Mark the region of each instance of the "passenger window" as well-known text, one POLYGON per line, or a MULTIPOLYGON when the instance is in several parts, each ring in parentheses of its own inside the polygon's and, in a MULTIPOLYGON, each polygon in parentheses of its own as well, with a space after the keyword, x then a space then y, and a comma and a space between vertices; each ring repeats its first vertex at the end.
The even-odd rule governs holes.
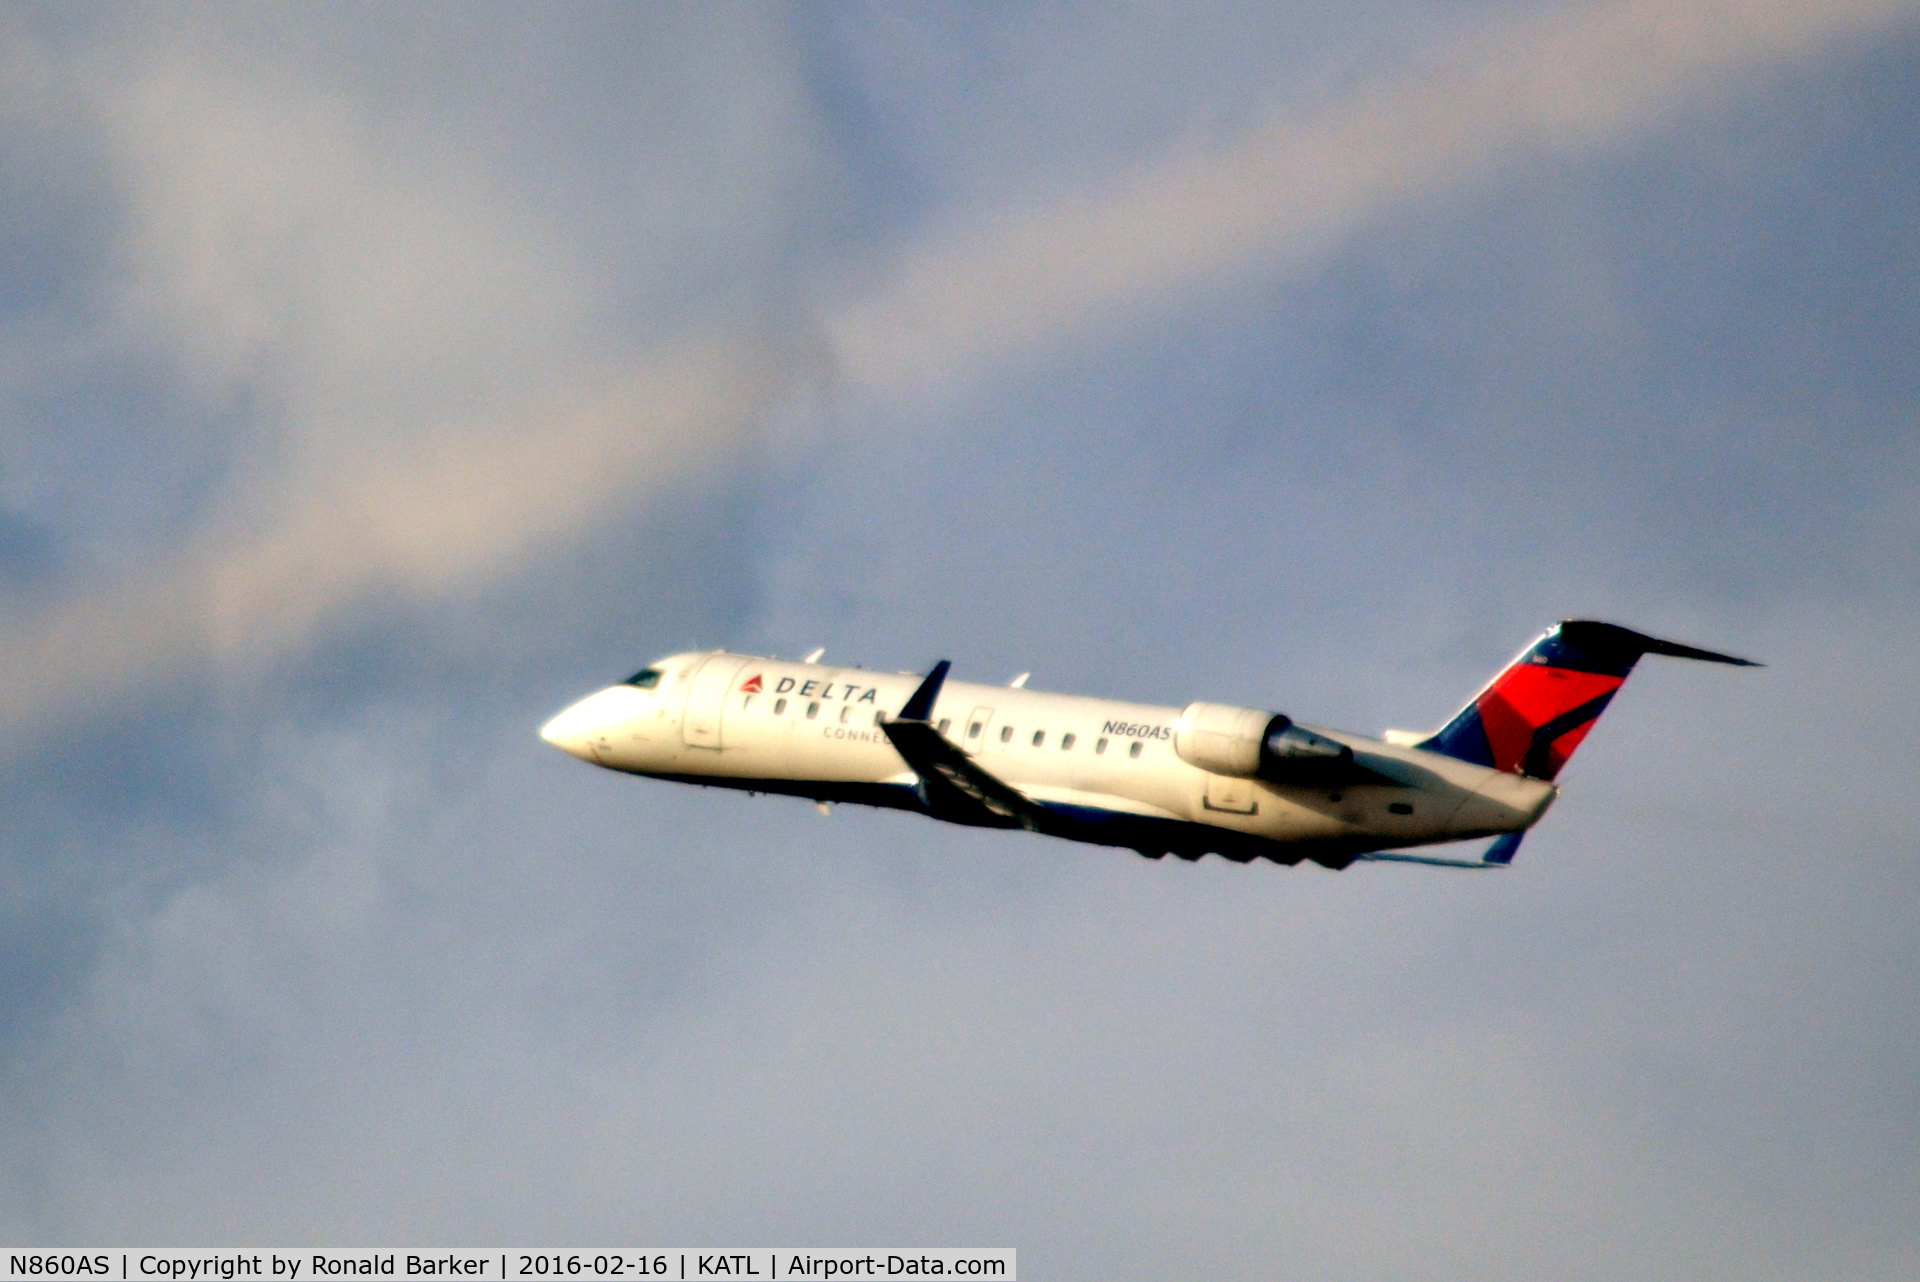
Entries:
POLYGON ((1072 733, 1066 733, 1061 740, 1061 749, 1064 751, 1071 750, 1076 740, 1076 736, 1072 733))
POLYGON ((649 668, 637 673, 623 684, 645 689, 650 689, 657 686, 662 675, 661 670, 649 668))
POLYGON ((820 709, 820 703, 816 701, 809 703, 806 714, 807 719, 815 719, 820 709))
POLYGON ((1413 805, 1401 802, 1390 803, 1388 808, 1391 813, 1398 815, 1411 815, 1413 812, 1413 805))
POLYGON ((1096 755, 1104 754, 1108 745, 1108 738, 1102 737, 1096 741, 1095 751, 1096 755))
POLYGON ((1136 740, 1131 744, 1128 755, 1132 758, 1139 758, 1143 746, 1141 741, 1136 740))
POLYGON ((841 724, 846 724, 850 719, 852 709, 849 705, 842 708, 839 719, 841 724))
POLYGON ((980 734, 983 728, 983 723, 977 721, 970 723, 967 735, 968 738, 977 738, 980 734))
POLYGON ((1045 738, 1045 730, 1039 730, 1034 732, 1032 739, 1032 744, 1035 748, 1042 746, 1045 738))
POLYGON ((943 736, 947 733, 951 723, 950 718, 943 718, 938 723, 937 728, 937 732, 943 736))
POLYGON ((1003 744, 1009 742, 1014 732, 1012 726, 1003 726, 1000 735, 1000 740, 1003 744))
POLYGON ((784 698, 778 698, 774 706, 774 711, 775 715, 781 715, 785 712, 788 701, 784 698))

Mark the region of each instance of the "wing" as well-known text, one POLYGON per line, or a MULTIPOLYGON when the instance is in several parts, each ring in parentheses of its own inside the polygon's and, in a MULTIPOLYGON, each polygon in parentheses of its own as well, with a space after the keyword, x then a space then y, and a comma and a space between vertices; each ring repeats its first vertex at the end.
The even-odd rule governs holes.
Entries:
POLYGON ((927 723, 891 721, 882 728, 908 765, 919 776, 928 808, 941 817, 978 826, 1019 827, 1040 831, 1047 817, 1044 809, 979 766, 927 723))

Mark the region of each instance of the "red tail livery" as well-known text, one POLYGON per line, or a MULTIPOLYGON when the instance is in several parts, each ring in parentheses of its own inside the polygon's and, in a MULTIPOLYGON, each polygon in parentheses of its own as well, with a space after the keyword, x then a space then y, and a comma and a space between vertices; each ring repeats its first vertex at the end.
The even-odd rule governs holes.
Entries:
POLYGON ((1650 653, 1751 667, 1751 661, 1653 638, 1614 624, 1567 619, 1546 632, 1492 680, 1443 729, 1417 747, 1506 772, 1553 781, 1643 654, 1650 653))

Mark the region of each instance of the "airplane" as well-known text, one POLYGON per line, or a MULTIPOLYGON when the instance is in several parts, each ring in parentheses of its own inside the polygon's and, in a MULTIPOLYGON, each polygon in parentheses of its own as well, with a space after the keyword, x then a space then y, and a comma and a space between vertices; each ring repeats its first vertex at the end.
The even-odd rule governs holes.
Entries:
POLYGON ((1297 723, 1284 714, 1205 701, 1174 708, 1028 690, 1024 673, 1006 687, 953 681, 944 658, 923 676, 820 666, 821 649, 796 662, 718 651, 673 654, 568 707, 541 727, 541 738, 580 759, 609 769, 658 779, 814 799, 912 811, 956 824, 1012 829, 1192 861, 1210 852, 1233 861, 1312 862, 1336 871, 1365 860, 1491 869, 1510 866, 1522 838, 1559 795, 1554 780, 1644 654, 1745 666, 1754 662, 1651 637, 1612 623, 1567 618, 1549 629, 1502 670, 1440 729, 1426 734, 1388 729, 1380 739, 1297 723), (1494 837, 1477 860, 1410 852, 1425 846, 1494 837))

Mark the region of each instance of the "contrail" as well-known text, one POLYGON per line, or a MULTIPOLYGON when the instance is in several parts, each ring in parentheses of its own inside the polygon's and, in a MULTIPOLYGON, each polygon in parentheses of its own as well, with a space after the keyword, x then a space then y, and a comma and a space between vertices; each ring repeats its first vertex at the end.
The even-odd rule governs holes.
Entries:
MULTIPOLYGON (((1375 220, 1532 156, 1581 155, 1658 124, 1668 112, 1739 79, 1864 36, 1916 11, 1910 0, 1697 0, 1625 0, 1489 29, 1429 67, 1358 90, 1303 118, 1148 162, 1112 185, 1030 209, 994 210, 909 241, 821 312, 837 377, 867 394, 895 398, 1082 341, 1104 323, 1147 317, 1167 300, 1249 269, 1273 275, 1310 266, 1375 220)), ((608 377, 595 403, 534 422, 462 424, 457 415, 368 466, 285 476, 262 492, 236 496, 220 527, 246 526, 248 533, 207 534, 130 580, 83 593, 0 631, 0 723, 15 744, 50 710, 100 703, 167 671, 255 662, 297 646, 332 614, 379 589, 429 598, 510 570, 727 454, 792 388, 807 362, 762 344, 692 340, 647 359, 640 375, 608 377), (247 524, 233 518, 240 508, 267 514, 247 524)), ((312 165, 336 153, 307 139, 274 162, 310 184, 312 165)), ((214 260, 232 226, 195 224, 193 252, 214 260)), ((160 174, 177 206, 194 207, 193 175, 160 174)), ((229 130, 256 156, 244 108, 215 103, 241 120, 229 130)), ((354 295, 337 330, 363 343, 354 295)), ((216 261, 204 291, 219 299, 227 264, 216 261)), ((323 377, 352 385, 357 367, 349 360, 323 377)), ((308 270, 316 290, 338 273, 322 266, 308 270)), ((153 175, 150 147, 131 166, 153 175)), ((206 163, 198 136, 185 162, 206 163)), ((312 188, 331 200, 340 182, 312 188)))
POLYGON ((871 291, 846 303, 830 324, 845 375, 852 383, 897 396, 1008 359, 1031 359, 1116 318, 1133 318, 1170 296, 1250 268, 1270 276, 1314 263, 1373 220, 1530 156, 1583 153, 1660 122, 1662 115, 1738 75, 1819 52, 1915 13, 1911 0, 1627 0, 1483 31, 1434 68, 1367 87, 1301 120, 1254 130, 1212 149, 1159 158, 1110 187, 1074 195, 1035 210, 987 210, 969 227, 904 247, 871 291))
POLYGON ((59 705, 101 705, 144 678, 202 665, 251 667, 300 643, 333 612, 376 589, 425 598, 446 594, 528 563, 553 541, 576 533, 582 522, 656 494, 734 456, 753 424, 788 393, 791 374, 768 349, 717 342, 686 346, 591 405, 536 429, 452 432, 385 455, 371 468, 340 473, 294 488, 265 529, 193 546, 134 580, 66 601, 29 624, 0 630, 0 725, 17 728, 59 705))

